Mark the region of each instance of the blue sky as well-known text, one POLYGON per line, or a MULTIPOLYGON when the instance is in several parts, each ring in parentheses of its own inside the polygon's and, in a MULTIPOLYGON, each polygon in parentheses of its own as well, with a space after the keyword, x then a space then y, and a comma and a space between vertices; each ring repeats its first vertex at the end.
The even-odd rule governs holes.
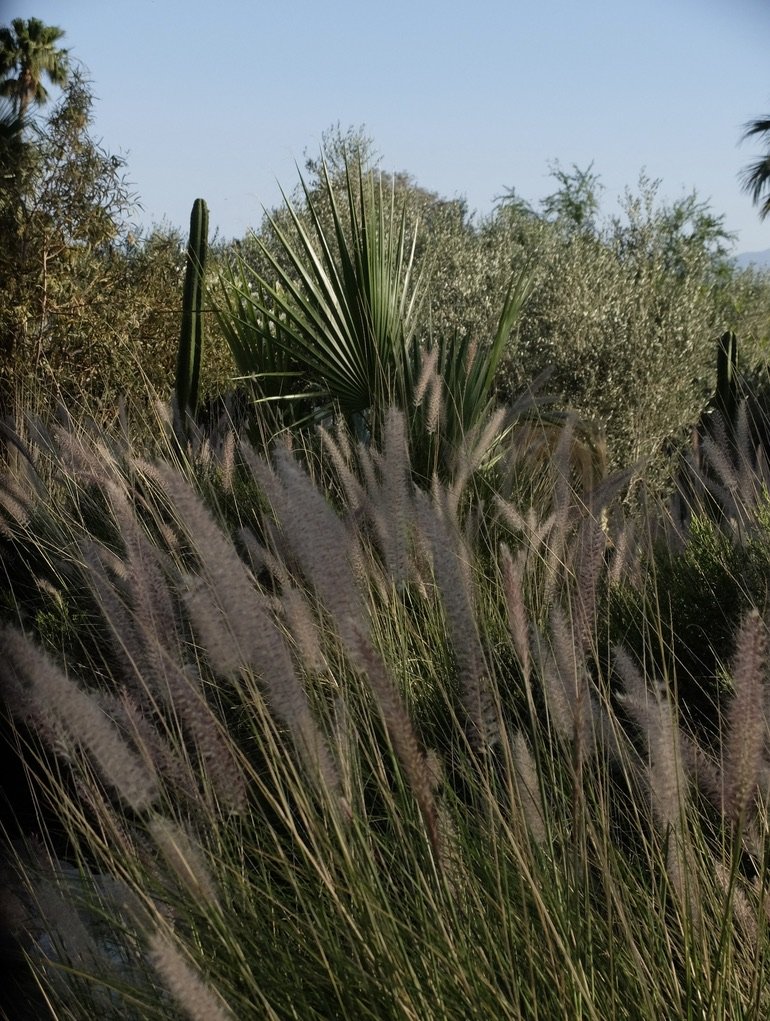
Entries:
POLYGON ((770 249, 770 221, 762 225, 737 177, 758 147, 739 144, 743 123, 770 110, 770 2, 763 0, 448 0, 416 0, 256 3, 243 0, 103 0, 2 2, 0 21, 33 16, 66 29, 65 45, 88 67, 97 97, 94 131, 109 151, 122 153, 144 210, 137 218, 145 225, 162 221, 186 227, 193 198, 206 197, 213 222, 225 237, 240 236, 260 221, 262 207, 280 202, 279 183, 291 191, 305 150, 317 151, 323 131, 333 124, 365 126, 388 170, 407 170, 421 185, 448 197, 465 196, 471 209, 484 215, 507 185, 534 204, 553 189, 548 162, 594 166, 604 184, 603 211, 613 213, 626 186, 635 186, 640 170, 662 181, 661 194, 672 200, 696 189, 740 236, 736 251, 770 249))

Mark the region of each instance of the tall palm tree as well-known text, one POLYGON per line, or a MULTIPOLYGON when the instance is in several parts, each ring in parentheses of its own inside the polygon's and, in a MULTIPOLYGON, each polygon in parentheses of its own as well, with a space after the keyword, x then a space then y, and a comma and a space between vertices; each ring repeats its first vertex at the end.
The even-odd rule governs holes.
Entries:
POLYGON ((18 119, 22 121, 31 102, 41 107, 49 98, 41 79, 45 75, 52 85, 62 86, 67 83, 69 71, 68 51, 57 47, 56 43, 66 34, 59 27, 46 25, 37 18, 24 19, 16 18, 11 23, 11 27, 0 27, 0 96, 9 98, 13 102, 18 119))
POLYGON ((750 194, 753 203, 759 206, 760 217, 763 219, 770 214, 770 116, 766 116, 747 123, 742 140, 756 136, 763 136, 768 148, 764 155, 747 166, 741 174, 744 190, 750 194))

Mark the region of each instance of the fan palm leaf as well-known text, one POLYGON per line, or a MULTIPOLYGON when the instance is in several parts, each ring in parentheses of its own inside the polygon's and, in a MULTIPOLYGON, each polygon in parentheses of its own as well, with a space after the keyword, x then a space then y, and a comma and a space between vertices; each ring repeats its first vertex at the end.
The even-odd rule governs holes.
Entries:
POLYGON ((414 241, 408 246, 405 209, 397 220, 394 195, 386 202, 378 185, 358 167, 357 188, 350 172, 346 173, 347 223, 324 164, 324 192, 331 210, 332 232, 324 225, 318 204, 303 181, 309 222, 303 221, 284 194, 291 233, 274 218, 268 218, 282 256, 280 260, 260 236, 254 239, 269 268, 272 283, 240 259, 219 279, 223 300, 217 311, 241 375, 265 379, 265 373, 301 366, 306 381, 312 381, 318 416, 322 418, 338 407, 347 417, 365 415, 373 406, 385 407, 389 396, 404 398, 405 361, 414 337, 418 307, 424 294, 422 278, 413 283, 414 241))
MULTIPOLYGON (((750 196, 753 204, 759 207, 760 218, 764 219, 770 212, 770 150, 748 165, 741 174, 743 188, 750 196)), ((762 137, 766 143, 770 142, 770 117, 763 117, 748 123, 744 132, 743 140, 757 136, 762 137)))
POLYGON ((338 190, 323 161, 320 194, 311 192, 300 174, 305 203, 304 217, 285 196, 287 220, 267 216, 274 244, 257 235, 253 238, 264 265, 261 273, 240 257, 220 275, 217 314, 241 378, 253 381, 259 402, 303 402, 303 418, 324 419, 340 411, 361 439, 378 434, 386 408, 394 404, 409 413, 413 438, 417 462, 436 469, 443 457, 438 448, 456 449, 462 440, 492 409, 495 372, 530 289, 529 275, 522 271, 511 280, 492 343, 474 344, 468 337, 427 339, 427 352, 436 347, 435 365, 442 406, 440 430, 426 424, 433 413, 416 395, 426 352, 417 335, 429 274, 415 265, 417 233, 407 222, 407 206, 396 201, 394 182, 386 193, 381 177, 346 165, 343 185, 338 190))

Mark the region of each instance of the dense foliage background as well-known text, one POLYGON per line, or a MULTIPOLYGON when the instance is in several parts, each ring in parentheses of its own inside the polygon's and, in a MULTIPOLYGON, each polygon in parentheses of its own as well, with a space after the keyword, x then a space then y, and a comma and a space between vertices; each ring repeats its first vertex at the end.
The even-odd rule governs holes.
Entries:
POLYGON ((733 266, 724 221, 694 194, 662 203, 658 183, 641 176, 614 217, 599 216, 601 180, 592 168, 552 166, 554 190, 534 209, 509 188, 487 218, 381 167, 363 130, 330 130, 293 192, 244 239, 205 239, 206 203, 194 204, 190 239, 173 226, 138 232, 126 164, 91 137, 91 85, 57 45, 62 30, 17 18, 0 39, 0 309, 0 682, 3 770, 0 954, 14 965, 12 1017, 169 1019, 530 1018, 768 1017, 770 717, 767 587, 770 559, 770 277, 733 266), (63 92, 49 108, 43 77, 63 92), (206 323, 199 402, 197 358, 206 323))
MULTIPOLYGON (((554 191, 534 210, 509 191, 487 218, 472 217, 462 200, 447 200, 417 184, 408 174, 382 172, 364 130, 335 128, 324 138, 324 155, 332 186, 341 188, 348 163, 377 171, 385 194, 392 190, 397 208, 405 208, 407 241, 415 240, 414 278, 424 275, 427 297, 419 311, 418 338, 468 338, 476 346, 491 341, 511 274, 525 268, 533 277, 532 291, 505 353, 496 384, 501 398, 510 398, 546 370, 548 391, 605 435, 611 465, 629 464, 640 457, 655 458, 688 435, 714 389, 715 341, 728 328, 739 336, 741 369, 759 379, 767 350, 770 291, 766 275, 735 269, 728 256, 730 241, 721 217, 693 194, 669 205, 658 200, 659 183, 642 176, 613 217, 598 218, 599 177, 590 170, 553 166, 554 191)), ((0 379, 7 400, 18 392, 23 402, 61 397, 85 406, 95 400, 107 409, 120 398, 143 400, 149 389, 165 396, 172 391, 186 238, 175 226, 159 225, 143 235, 131 222, 137 211, 124 160, 105 151, 90 135, 91 88, 81 72, 73 72, 56 106, 39 119, 3 136, 0 208, 6 241, 0 256, 0 379)), ((271 279, 265 249, 284 266, 286 258, 275 229, 293 236, 289 202, 301 224, 309 226, 309 204, 317 210, 322 227, 333 238, 322 160, 308 156, 303 184, 243 239, 213 240, 208 308, 222 300, 216 283, 219 269, 239 261, 271 279)), ((201 387, 207 399, 234 389, 235 368, 214 315, 208 312, 201 387)))

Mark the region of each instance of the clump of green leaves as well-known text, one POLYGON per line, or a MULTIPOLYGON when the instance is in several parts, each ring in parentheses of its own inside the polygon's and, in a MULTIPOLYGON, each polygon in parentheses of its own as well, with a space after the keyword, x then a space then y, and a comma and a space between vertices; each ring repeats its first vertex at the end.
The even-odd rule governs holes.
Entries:
POLYGON ((525 233, 536 252, 534 292, 506 366, 508 377, 515 384, 550 365, 553 371, 549 385, 582 415, 595 421, 605 431, 612 465, 629 465, 642 458, 662 463, 669 443, 681 441, 698 418, 713 387, 714 344, 731 316, 722 303, 725 243, 729 240, 721 221, 692 196, 668 206, 656 204, 657 183, 641 179, 639 193, 626 196, 623 214, 592 230, 558 231, 559 220, 550 224, 514 217, 505 228, 506 208, 499 210, 500 230, 525 233))

